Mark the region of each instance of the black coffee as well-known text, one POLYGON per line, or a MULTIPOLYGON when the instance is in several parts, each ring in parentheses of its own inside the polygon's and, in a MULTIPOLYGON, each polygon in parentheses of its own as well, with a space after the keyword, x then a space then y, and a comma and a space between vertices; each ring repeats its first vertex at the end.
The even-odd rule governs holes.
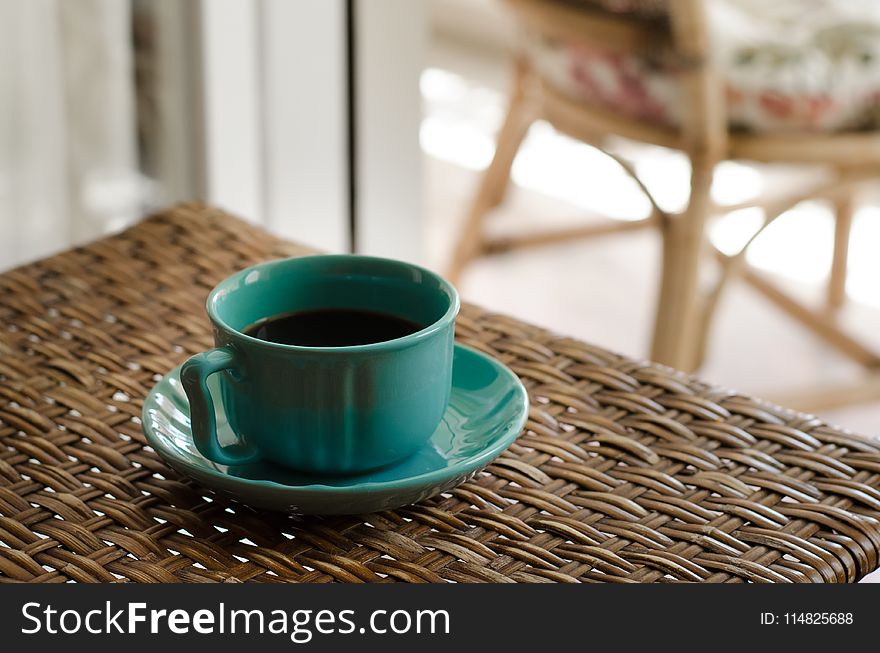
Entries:
POLYGON ((332 347, 363 345, 387 341, 405 336, 424 328, 413 322, 388 314, 372 311, 352 309, 318 309, 277 315, 262 320, 245 329, 244 334, 274 343, 303 346, 332 347))

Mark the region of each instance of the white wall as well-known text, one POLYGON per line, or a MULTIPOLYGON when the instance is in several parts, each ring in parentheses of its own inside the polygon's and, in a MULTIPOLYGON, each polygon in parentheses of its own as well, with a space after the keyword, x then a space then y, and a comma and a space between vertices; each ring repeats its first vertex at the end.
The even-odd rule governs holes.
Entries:
POLYGON ((418 138, 422 110, 419 85, 427 41, 427 4, 410 0, 355 0, 354 63, 355 104, 349 107, 348 30, 346 0, 200 0, 197 55, 200 59, 196 123, 203 122, 200 139, 194 132, 192 142, 201 166, 199 193, 209 202, 256 221, 280 235, 330 252, 351 250, 349 115, 353 107, 354 135, 354 213, 357 251, 400 258, 421 259, 423 248, 421 155, 418 138))
POLYGON ((346 16, 344 0, 262 0, 262 26, 263 158, 264 206, 268 226, 276 232, 328 251, 348 251, 351 245, 349 217, 348 174, 348 117, 346 16))
POLYGON ((357 250, 362 253, 421 261, 425 250, 425 218, 423 207, 422 155, 419 145, 419 131, 422 114, 419 80, 426 61, 428 35, 427 6, 424 2, 409 0, 355 0, 356 142, 356 178, 355 182, 357 250))
POLYGON ((200 0, 200 24, 197 39, 202 67, 200 85, 204 169, 202 175, 205 196, 210 201, 241 216, 257 222, 265 222, 263 187, 262 116, 262 92, 260 74, 263 63, 261 54, 260 13, 257 5, 247 0, 200 0))
MULTIPOLYGON (((351 249, 347 0, 160 0, 154 4, 157 23, 157 101, 161 137, 156 153, 161 203, 201 198, 262 225, 281 235, 331 252, 351 249)), ((95 238, 138 218, 146 193, 137 160, 129 3, 118 0, 0 0, 0 269, 95 238)), ((421 111, 419 84, 428 36, 427 3, 413 0, 353 0, 356 16, 354 53, 355 212, 358 251, 419 260, 423 250, 422 182, 419 142, 421 111)))
POLYGON ((73 4, 58 0, 0 0, 0 268, 8 268, 93 238, 135 219, 141 195, 141 178, 137 171, 131 69, 129 4, 112 0, 83 0, 73 4))

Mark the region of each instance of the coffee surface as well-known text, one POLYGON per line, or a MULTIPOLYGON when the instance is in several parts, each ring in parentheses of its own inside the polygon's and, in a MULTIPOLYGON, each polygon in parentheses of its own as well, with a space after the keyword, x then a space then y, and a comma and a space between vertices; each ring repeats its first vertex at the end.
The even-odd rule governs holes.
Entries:
POLYGON ((281 314, 258 321, 244 330, 245 334, 269 342, 291 345, 321 347, 338 347, 371 344, 396 339, 419 331, 423 327, 411 321, 385 313, 355 309, 319 309, 281 314))

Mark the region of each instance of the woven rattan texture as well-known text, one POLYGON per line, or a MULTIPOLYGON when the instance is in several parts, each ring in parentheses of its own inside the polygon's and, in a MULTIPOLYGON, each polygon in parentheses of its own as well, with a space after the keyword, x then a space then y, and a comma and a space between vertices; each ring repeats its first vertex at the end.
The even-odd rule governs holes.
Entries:
POLYGON ((467 305, 456 327, 460 339, 499 358, 513 369, 527 385, 533 404, 527 428, 510 450, 484 472, 452 492, 397 512, 340 518, 300 518, 262 512, 214 498, 167 468, 145 444, 139 419, 143 399, 154 381, 189 355, 213 344, 202 303, 213 284, 233 271, 258 260, 303 252, 217 211, 189 205, 152 218, 114 237, 0 275, 0 580, 44 582, 85 581, 312 581, 790 581, 851 582, 877 567, 880 544, 880 448, 878 444, 653 365, 623 357, 467 305))

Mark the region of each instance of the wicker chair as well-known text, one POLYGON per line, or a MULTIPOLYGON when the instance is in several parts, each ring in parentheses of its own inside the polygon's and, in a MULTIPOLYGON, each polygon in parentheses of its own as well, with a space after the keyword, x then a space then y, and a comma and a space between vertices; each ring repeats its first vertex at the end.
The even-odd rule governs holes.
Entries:
MULTIPOLYGON (((702 361, 710 320, 726 282, 736 274, 833 347, 872 371, 880 370, 880 355, 841 329, 835 316, 845 297, 847 253, 853 209, 853 190, 880 174, 880 130, 868 129, 850 115, 847 127, 817 128, 818 108, 797 115, 813 123, 749 126, 728 119, 732 102, 741 101, 720 72, 711 51, 704 0, 504 0, 525 31, 546 42, 570 44, 588 53, 600 51, 615 57, 657 58, 675 72, 678 119, 635 112, 568 92, 527 46, 522 48, 515 60, 515 81, 493 161, 485 173, 467 219, 448 274, 455 280, 468 262, 481 255, 574 238, 584 238, 644 227, 658 227, 663 239, 663 262, 651 353, 654 360, 682 369, 695 369, 702 361), (643 221, 592 224, 569 230, 490 239, 483 232, 484 218, 504 197, 513 160, 530 124, 539 119, 547 120, 557 129, 601 149, 618 162, 650 200, 653 213, 643 221), (797 203, 814 197, 832 201, 836 214, 834 250, 825 306, 817 309, 797 301, 746 264, 745 251, 766 226, 797 203), (716 164, 732 159, 765 162, 817 164, 830 168, 830 178, 788 195, 732 206, 715 206, 709 194, 716 164), (684 151, 692 163, 688 207, 676 215, 662 210, 629 162, 604 149, 610 135, 684 151), (728 256, 711 250, 706 234, 707 217, 748 206, 763 207, 765 221, 740 252, 728 256), (700 273, 712 257, 720 260, 720 273, 711 289, 700 286, 700 273), (608 5, 630 5, 623 14, 608 10, 608 5)), ((811 410, 880 396, 880 375, 873 375, 857 387, 786 397, 789 402, 811 410)), ((773 97, 761 99, 773 113, 773 97)))

